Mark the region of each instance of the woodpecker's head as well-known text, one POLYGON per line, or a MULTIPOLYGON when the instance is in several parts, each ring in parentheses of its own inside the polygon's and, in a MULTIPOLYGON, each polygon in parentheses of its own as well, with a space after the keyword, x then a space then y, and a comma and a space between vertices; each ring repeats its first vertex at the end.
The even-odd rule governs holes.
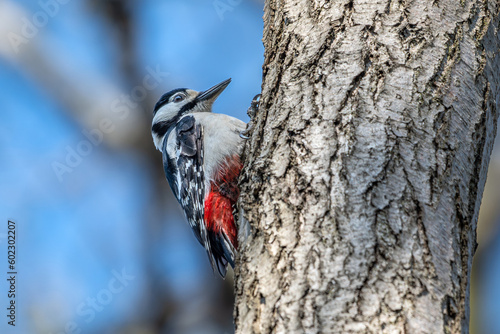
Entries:
POLYGON ((155 145, 161 152, 161 146, 164 136, 170 127, 174 126, 182 116, 189 113, 204 112, 211 112, 213 103, 222 92, 230 83, 232 79, 228 79, 204 91, 198 92, 190 89, 182 88, 175 89, 163 95, 156 104, 154 110, 154 115, 152 125, 152 133, 155 145))

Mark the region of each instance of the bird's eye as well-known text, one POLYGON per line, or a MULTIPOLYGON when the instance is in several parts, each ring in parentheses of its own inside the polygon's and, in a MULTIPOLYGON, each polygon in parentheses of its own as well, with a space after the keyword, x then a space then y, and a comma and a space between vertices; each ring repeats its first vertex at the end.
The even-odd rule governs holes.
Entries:
POLYGON ((176 103, 180 102, 184 100, 184 96, 180 94, 178 95, 176 95, 173 100, 173 102, 177 102, 176 103))

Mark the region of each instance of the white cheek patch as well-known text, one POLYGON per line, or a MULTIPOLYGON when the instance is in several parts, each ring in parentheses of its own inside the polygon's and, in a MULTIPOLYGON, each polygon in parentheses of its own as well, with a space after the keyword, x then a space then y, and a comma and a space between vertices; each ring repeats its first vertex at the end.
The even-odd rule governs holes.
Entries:
POLYGON ((163 121, 167 121, 175 117, 180 109, 180 106, 178 107, 169 103, 158 110, 153 119, 153 124, 163 121))

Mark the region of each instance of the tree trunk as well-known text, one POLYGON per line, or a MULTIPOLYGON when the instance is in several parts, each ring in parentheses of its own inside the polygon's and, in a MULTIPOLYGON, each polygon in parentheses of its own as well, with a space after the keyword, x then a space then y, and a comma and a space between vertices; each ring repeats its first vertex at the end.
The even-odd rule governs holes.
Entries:
POLYGON ((476 224, 498 117, 496 106, 500 103, 499 3, 495 0, 266 0, 264 26, 265 61, 263 68, 263 95, 251 138, 247 141, 245 163, 241 179, 240 229, 245 230, 244 222, 249 221, 250 232, 246 242, 240 238, 240 256, 237 262, 235 320, 238 333, 467 333, 469 318, 469 281, 473 254, 476 248, 476 224))

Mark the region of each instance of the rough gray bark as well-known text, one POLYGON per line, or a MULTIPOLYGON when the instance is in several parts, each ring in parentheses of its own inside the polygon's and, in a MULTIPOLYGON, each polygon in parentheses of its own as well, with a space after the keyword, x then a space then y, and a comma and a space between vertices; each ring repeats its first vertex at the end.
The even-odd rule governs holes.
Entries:
POLYGON ((469 318, 469 281, 472 259, 476 246, 476 224, 498 117, 496 106, 500 101, 499 6, 497 0, 266 0, 264 26, 265 61, 263 68, 263 96, 251 139, 247 142, 245 164, 241 180, 240 220, 248 220, 252 230, 246 243, 241 240, 241 254, 237 264, 235 317, 237 333, 467 333, 469 318))

